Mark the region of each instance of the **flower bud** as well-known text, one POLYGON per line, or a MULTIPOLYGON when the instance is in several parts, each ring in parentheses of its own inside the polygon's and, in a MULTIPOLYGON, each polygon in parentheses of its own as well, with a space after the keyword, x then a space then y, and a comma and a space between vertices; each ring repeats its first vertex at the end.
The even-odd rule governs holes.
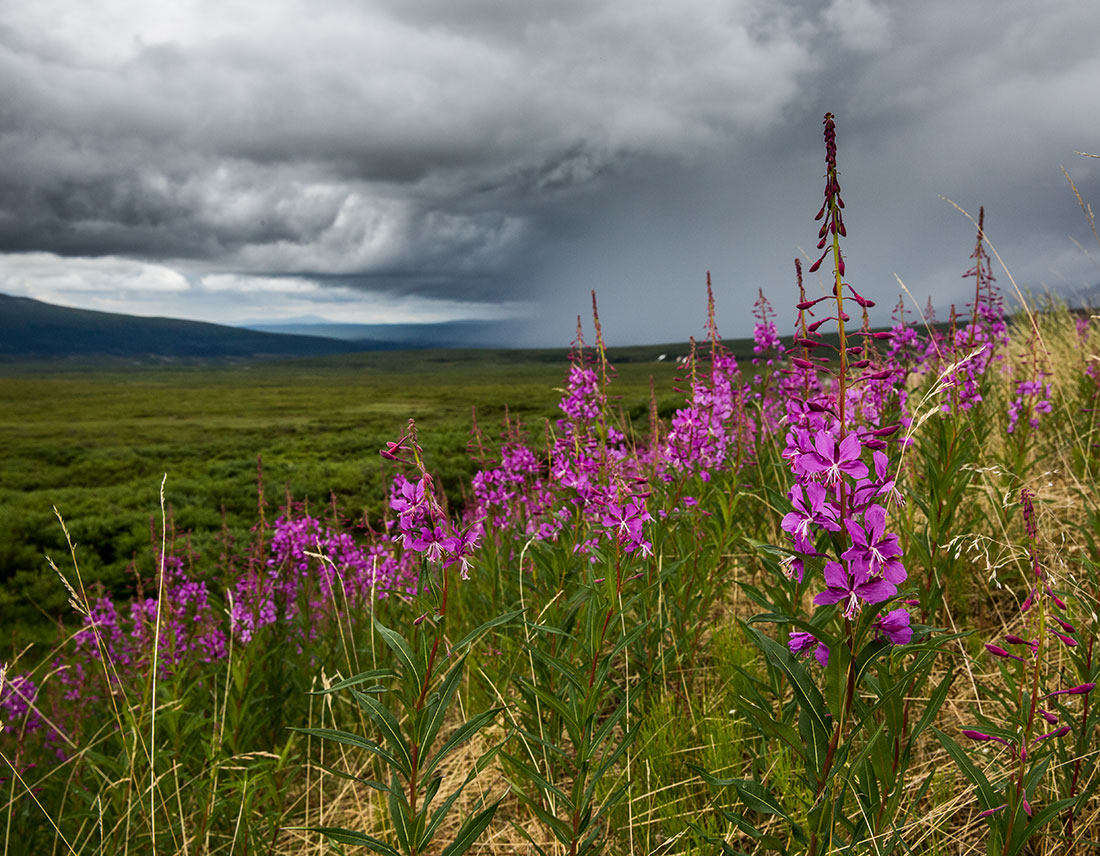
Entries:
POLYGON ((1007 741, 1002 738, 987 734, 974 730, 963 729, 961 733, 965 736, 973 740, 982 742, 993 741, 1001 743, 1005 745, 1010 745, 1007 741))

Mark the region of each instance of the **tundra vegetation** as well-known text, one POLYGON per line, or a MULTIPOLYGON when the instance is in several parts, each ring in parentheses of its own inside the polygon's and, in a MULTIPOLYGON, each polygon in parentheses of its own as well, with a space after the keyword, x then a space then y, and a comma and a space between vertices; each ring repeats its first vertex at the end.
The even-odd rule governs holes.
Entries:
MULTIPOLYGON (((781 313, 760 293, 751 352, 736 355, 719 337, 708 276, 704 333, 675 366, 680 386, 641 393, 642 376, 671 363, 613 363, 593 300, 593 332, 578 328, 566 369, 501 367, 482 384, 456 384, 449 398, 497 383, 491 399, 461 431, 443 430, 435 392, 414 393, 399 364, 373 380, 391 393, 341 388, 279 386, 271 369, 255 385, 291 410, 298 395, 316 419, 367 420, 387 436, 346 434, 303 457, 310 487, 272 500, 264 485, 295 484, 293 446, 265 458, 262 479, 238 464, 226 477, 237 503, 211 521, 168 476, 139 497, 154 514, 151 534, 128 533, 110 556, 95 552, 93 523, 74 540, 57 512, 49 573, 24 578, 49 613, 68 601, 53 645, 17 646, 5 662, 0 697, 2 854, 236 853, 527 854, 1044 854, 1098 852, 1097 601, 1100 585, 1097 404, 1100 399, 1100 333, 1094 316, 1027 302, 993 252, 979 211, 972 254, 959 266, 973 287, 970 302, 939 321, 900 298, 891 328, 872 330, 867 312, 881 296, 848 265, 834 117, 825 114, 825 194, 816 221, 819 256, 794 264, 791 296, 781 313), (1007 315, 998 276, 1022 308, 1007 315), (546 391, 556 384, 557 414, 545 414, 546 391)), ((189 428, 185 412, 214 400, 224 428, 265 432, 248 399, 194 386, 145 425, 203 449, 217 427, 189 428)), ((64 477, 66 451, 51 449, 22 476, 64 477)))

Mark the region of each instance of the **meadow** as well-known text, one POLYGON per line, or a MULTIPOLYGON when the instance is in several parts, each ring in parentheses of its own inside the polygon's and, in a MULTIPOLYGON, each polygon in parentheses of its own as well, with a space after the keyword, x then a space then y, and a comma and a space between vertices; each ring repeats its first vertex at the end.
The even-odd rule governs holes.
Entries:
POLYGON ((552 353, 393 353, 213 369, 68 371, 11 368, 0 383, 6 468, 2 488, 4 614, 13 644, 0 687, 0 853, 531 854, 1048 854, 1100 852, 1096 661, 1100 502, 1096 495, 1100 333, 1095 317, 1049 303, 1006 314, 1003 289, 1022 298, 1008 271, 994 267, 980 212, 972 256, 959 260, 973 297, 940 323, 901 300, 891 329, 872 330, 865 311, 896 296, 869 293, 847 258, 834 122, 825 116, 825 199, 815 221, 820 257, 794 263, 790 295, 758 300, 751 346, 728 347, 718 334, 709 279, 700 336, 682 364, 655 359, 669 348, 606 350, 595 311, 564 360, 552 353))

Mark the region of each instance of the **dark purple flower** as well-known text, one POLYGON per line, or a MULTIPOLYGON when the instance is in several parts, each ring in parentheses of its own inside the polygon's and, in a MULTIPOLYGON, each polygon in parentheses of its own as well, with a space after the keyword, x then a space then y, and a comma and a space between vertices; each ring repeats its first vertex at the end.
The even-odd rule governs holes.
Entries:
POLYGON ((1042 735, 1035 740, 1036 743, 1051 737, 1059 738, 1064 736, 1070 732, 1070 727, 1068 726, 1062 726, 1055 730, 1042 735))
POLYGON ((974 730, 964 729, 961 733, 970 739, 981 742, 994 741, 1007 746, 1011 745, 1008 741, 1002 738, 974 730))
POLYGON ((986 642, 985 647, 992 655, 1003 658, 1013 659, 1024 663, 1024 659, 1000 647, 986 642))
POLYGON ((1053 692, 1043 697, 1044 699, 1063 694, 1082 695, 1087 694, 1095 688, 1096 684, 1092 682, 1070 688, 1053 692))

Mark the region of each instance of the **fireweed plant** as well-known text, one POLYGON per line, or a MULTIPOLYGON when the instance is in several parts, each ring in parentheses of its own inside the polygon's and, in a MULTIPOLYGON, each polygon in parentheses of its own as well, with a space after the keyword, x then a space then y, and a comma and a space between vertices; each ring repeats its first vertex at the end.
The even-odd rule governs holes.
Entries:
POLYGON ((816 588, 814 615, 764 613, 745 626, 773 669, 771 685, 738 708, 765 737, 780 742, 805 759, 805 805, 786 805, 758 781, 709 778, 714 784, 734 786, 746 810, 723 814, 759 848, 815 854, 872 845, 885 852, 901 844, 900 826, 916 807, 905 786, 914 744, 945 699, 951 674, 941 680, 921 712, 906 708, 902 696, 922 689, 930 674, 935 646, 928 644, 907 652, 914 635, 909 612, 897 597, 907 578, 898 537, 888 529, 889 510, 902 501, 887 453, 900 425, 882 421, 890 411, 887 392, 876 383, 891 379, 894 370, 881 368, 872 349, 892 334, 864 332, 858 345, 849 334, 847 307, 874 306, 847 282, 840 240, 846 235, 837 166, 836 130, 833 114, 825 114, 826 180, 817 245, 822 254, 808 269, 812 274, 831 256, 833 271, 831 295, 799 301, 800 324, 790 358, 794 394, 787 399, 785 459, 794 478, 782 526, 792 548, 780 566, 794 592, 784 602, 797 610, 802 592, 816 588), (751 626, 760 621, 796 625, 785 646, 751 626), (766 690, 779 691, 781 677, 795 698, 777 710, 766 700, 766 690), (776 816, 788 821, 788 834, 780 837, 752 818, 776 816), (837 345, 827 344, 819 331, 827 322, 835 323, 837 345), (820 681, 799 661, 805 655, 820 667, 820 681))
MULTIPOLYGON (((995 718, 978 710, 978 726, 961 730, 963 738, 996 751, 995 768, 991 776, 969 758, 956 741, 941 731, 936 734, 975 789, 982 816, 988 824, 987 853, 1016 856, 1041 827, 1067 811, 1066 834, 1073 834, 1073 808, 1079 799, 1080 763, 1069 763, 1059 745, 1069 742, 1088 748, 1096 727, 1095 712, 1090 718, 1088 701, 1096 685, 1095 680, 1075 681, 1093 677, 1090 658, 1070 657, 1071 669, 1056 668, 1061 648, 1073 651, 1082 644, 1075 625, 1068 620, 1067 603, 1055 589, 1056 581, 1039 560, 1035 494, 1026 487, 1019 494, 1027 541, 1027 595, 1020 607, 1020 622, 1011 625, 1017 630, 984 645, 986 653, 998 663, 1004 688, 982 688, 999 713, 995 718), (1051 771, 1052 762, 1058 761, 1060 770, 1051 771)), ((1098 843, 1083 836, 1073 840, 1077 847, 1091 849, 1098 843)), ((1088 756, 1087 748, 1077 759, 1088 756)), ((1066 852, 1077 852, 1072 844, 1066 852)))
MULTIPOLYGON (((593 365, 588 362, 579 323, 569 375, 550 455, 550 478, 559 485, 560 506, 553 514, 564 550, 551 548, 551 540, 532 541, 529 596, 545 605, 526 622, 523 652, 530 671, 512 678, 518 694, 514 715, 519 738, 504 758, 517 796, 569 856, 599 852, 606 846, 611 812, 629 795, 629 777, 622 776, 621 765, 636 735, 636 720, 631 718, 642 690, 638 675, 630 673, 629 652, 647 629, 645 610, 638 607, 653 546, 647 535, 649 490, 647 479, 606 409, 608 376, 614 371, 607 362, 593 294, 596 343, 593 365)), ((532 849, 539 854, 559 852, 520 828, 532 849)))
MULTIPOLYGON (((480 536, 480 522, 457 528, 451 521, 436 496, 432 476, 425 467, 414 421, 410 419, 407 432, 380 452, 385 459, 412 467, 415 479, 397 478, 390 506, 397 515, 398 539, 423 559, 414 601, 424 612, 412 621, 405 635, 374 621, 374 628, 391 652, 394 668, 373 669, 338 682, 316 693, 323 696, 347 692, 364 712, 379 736, 367 738, 355 732, 326 728, 295 728, 303 734, 360 749, 381 762, 382 780, 354 773, 344 774, 385 795, 392 838, 390 843, 366 832, 325 826, 311 828, 338 843, 360 845, 384 856, 417 856, 427 852, 465 787, 494 759, 503 744, 498 744, 481 753, 470 765, 468 775, 449 795, 439 796, 443 780, 440 764, 494 721, 501 709, 493 707, 468 719, 444 738, 440 736, 461 684, 469 646, 486 632, 515 618, 516 614, 497 615, 450 646, 445 633, 451 587, 470 578, 470 564, 480 536)), ((480 798, 441 852, 446 856, 458 856, 468 850, 492 819, 501 801, 488 802, 480 798)))

